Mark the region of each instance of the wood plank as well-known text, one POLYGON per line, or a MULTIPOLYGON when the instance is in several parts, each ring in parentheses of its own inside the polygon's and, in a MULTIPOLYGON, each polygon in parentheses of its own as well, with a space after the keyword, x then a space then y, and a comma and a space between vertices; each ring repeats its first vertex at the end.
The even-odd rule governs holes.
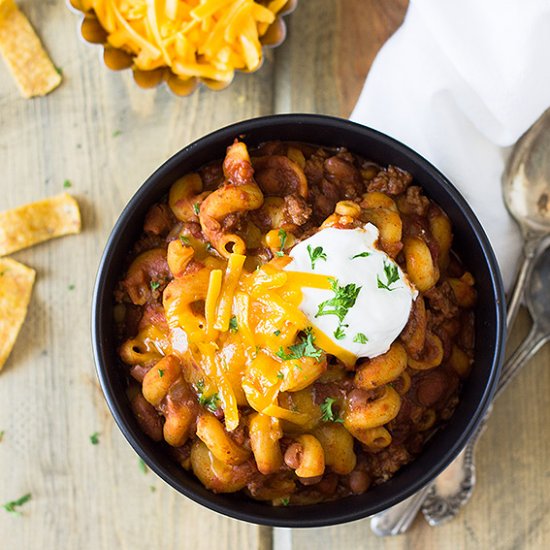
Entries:
POLYGON ((348 117, 356 102, 376 53, 401 23, 405 14, 408 0, 317 0, 313 2, 302 1, 289 19, 287 41, 275 51, 276 62, 275 75, 276 86, 274 112, 312 112, 344 117, 348 117))
POLYGON ((32 501, 24 505, 22 519, 0 510, 1 548, 88 549, 184 548, 263 549, 270 545, 270 531, 222 517, 182 497, 150 472, 143 474, 138 467, 138 459, 113 422, 97 384, 91 352, 89 323, 91 294, 99 258, 113 224, 126 202, 149 174, 177 150, 198 137, 231 122, 271 112, 273 65, 271 56, 256 76, 239 75, 229 89, 217 94, 204 89, 187 98, 177 98, 163 88, 146 91, 136 88, 129 73, 112 73, 101 65, 98 48, 83 43, 77 36, 77 18, 67 10, 63 2, 20 2, 38 31, 57 65, 63 68, 64 82, 58 90, 44 99, 22 100, 5 67, 0 65, 0 151, 2 162, 0 210, 61 192, 65 178, 72 181, 71 190, 82 206, 84 231, 82 235, 60 239, 17 254, 15 258, 36 268, 38 277, 28 317, 14 351, 0 378, 0 431, 6 431, 0 446, 0 504, 32 492, 32 501), (89 435, 99 431, 99 445, 90 444, 89 435))

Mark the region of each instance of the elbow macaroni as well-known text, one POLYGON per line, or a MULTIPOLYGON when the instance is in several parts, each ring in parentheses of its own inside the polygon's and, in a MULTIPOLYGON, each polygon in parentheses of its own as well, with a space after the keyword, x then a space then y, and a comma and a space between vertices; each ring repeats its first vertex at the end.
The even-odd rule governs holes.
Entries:
MULTIPOLYGON (((328 276, 283 270, 290 260, 286 252, 313 227, 304 221, 304 228, 290 219, 284 195, 290 193, 312 202, 321 196, 320 187, 309 175, 317 161, 305 145, 276 145, 252 160, 244 143, 237 141, 229 147, 223 165, 224 183, 212 190, 207 173, 200 169, 175 181, 167 200, 176 221, 165 248, 159 246, 136 255, 120 285, 123 300, 116 317, 125 329, 127 312, 139 308, 141 316, 135 329, 120 343, 120 358, 142 377, 141 394, 157 416, 150 423, 161 423, 164 440, 184 456, 179 462, 191 470, 208 489, 218 492, 247 491, 252 497, 278 504, 289 495, 298 503, 315 502, 317 483, 338 483, 340 494, 351 494, 351 477, 375 476, 369 456, 383 462, 402 445, 406 429, 425 437, 448 412, 440 396, 442 382, 451 390, 467 377, 473 362, 471 338, 476 292, 472 274, 456 266, 457 259, 451 254, 452 228, 446 215, 435 206, 429 208, 422 222, 423 234, 409 217, 411 208, 404 193, 398 196, 377 190, 371 168, 356 171, 364 178, 365 191, 335 200, 330 214, 316 220, 317 226, 353 228, 371 221, 379 228, 381 249, 393 257, 420 292, 404 330, 384 354, 359 361, 314 327, 300 308, 303 288, 331 289, 328 276), (255 170, 263 171, 256 182, 255 170)), ((345 159, 334 164, 341 169, 345 159)))

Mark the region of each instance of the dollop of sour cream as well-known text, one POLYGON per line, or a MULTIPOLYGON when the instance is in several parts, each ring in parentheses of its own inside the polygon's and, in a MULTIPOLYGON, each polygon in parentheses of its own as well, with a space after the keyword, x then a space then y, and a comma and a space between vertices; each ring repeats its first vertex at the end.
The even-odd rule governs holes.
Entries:
POLYGON ((325 228, 297 244, 290 252, 291 261, 284 269, 291 271, 324 275, 333 279, 331 289, 302 287, 303 298, 299 307, 317 329, 321 331, 338 346, 358 357, 374 357, 386 352, 403 329, 408 320, 413 302, 419 293, 394 260, 376 246, 379 235, 378 228, 369 222, 362 228, 347 229, 325 228))

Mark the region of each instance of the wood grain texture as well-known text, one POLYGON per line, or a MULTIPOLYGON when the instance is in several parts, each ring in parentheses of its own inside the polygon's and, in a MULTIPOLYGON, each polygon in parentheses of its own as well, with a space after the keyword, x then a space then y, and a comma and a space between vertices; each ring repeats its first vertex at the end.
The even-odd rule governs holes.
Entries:
MULTIPOLYGON (((92 360, 89 332, 90 301, 95 273, 106 238, 121 209, 144 179, 164 160, 192 140, 226 124, 249 117, 276 112, 305 111, 348 116, 377 50, 403 18, 405 0, 302 0, 290 20, 287 42, 270 53, 259 73, 238 76, 230 88, 217 94, 203 89, 188 98, 176 98, 163 88, 147 91, 137 90, 129 74, 110 73, 101 64, 98 50, 77 39, 77 21, 61 0, 38 1, 20 0, 20 4, 37 29, 57 66, 63 67, 64 83, 46 99, 22 100, 5 67, 0 66, 0 158, 2 162, 0 210, 61 192, 65 178, 73 182, 71 190, 82 206, 84 230, 80 236, 66 237, 19 253, 13 257, 35 268, 38 275, 29 315, 13 353, 0 377, 0 431, 6 430, 0 446, 0 504, 32 491, 33 500, 24 506, 22 519, 0 511, 0 548, 5 549, 178 549, 270 549, 270 531, 221 517, 178 495, 152 473, 142 473, 136 456, 113 423, 97 383, 92 360), (89 435, 99 431, 100 444, 91 446, 89 435)), ((550 353, 545 347, 497 406, 492 420, 477 452, 479 481, 472 502, 453 523, 431 530, 420 518, 408 535, 392 540, 379 540, 371 534, 367 520, 333 528, 291 532, 287 540, 295 550, 326 548, 367 549, 539 549, 550 545, 548 497, 550 490, 549 452, 550 426, 547 399, 550 353)), ((521 331, 513 331, 516 343, 521 331)))

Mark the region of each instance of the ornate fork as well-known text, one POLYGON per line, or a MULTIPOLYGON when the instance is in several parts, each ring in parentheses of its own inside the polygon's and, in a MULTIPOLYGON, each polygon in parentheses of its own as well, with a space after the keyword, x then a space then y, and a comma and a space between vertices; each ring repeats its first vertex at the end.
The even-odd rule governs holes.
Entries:
MULTIPOLYGON (((429 524, 433 526, 438 525, 453 518, 464 504, 470 499, 475 483, 475 474, 474 453, 476 444, 484 430, 492 409, 491 405, 479 426, 462 452, 436 480, 433 484, 425 487, 412 496, 391 508, 372 517, 371 528, 375 534, 381 536, 396 535, 406 532, 421 508, 429 524)), ((533 295, 528 296, 527 305, 534 323, 528 336, 504 365, 501 374, 494 399, 500 395, 522 368, 550 338, 550 301, 546 297, 546 284, 550 279, 550 239, 546 238, 541 241, 534 261, 535 269, 530 269, 526 276, 529 281, 528 286, 533 295)), ((512 324, 517 307, 508 314, 508 326, 512 324)))

